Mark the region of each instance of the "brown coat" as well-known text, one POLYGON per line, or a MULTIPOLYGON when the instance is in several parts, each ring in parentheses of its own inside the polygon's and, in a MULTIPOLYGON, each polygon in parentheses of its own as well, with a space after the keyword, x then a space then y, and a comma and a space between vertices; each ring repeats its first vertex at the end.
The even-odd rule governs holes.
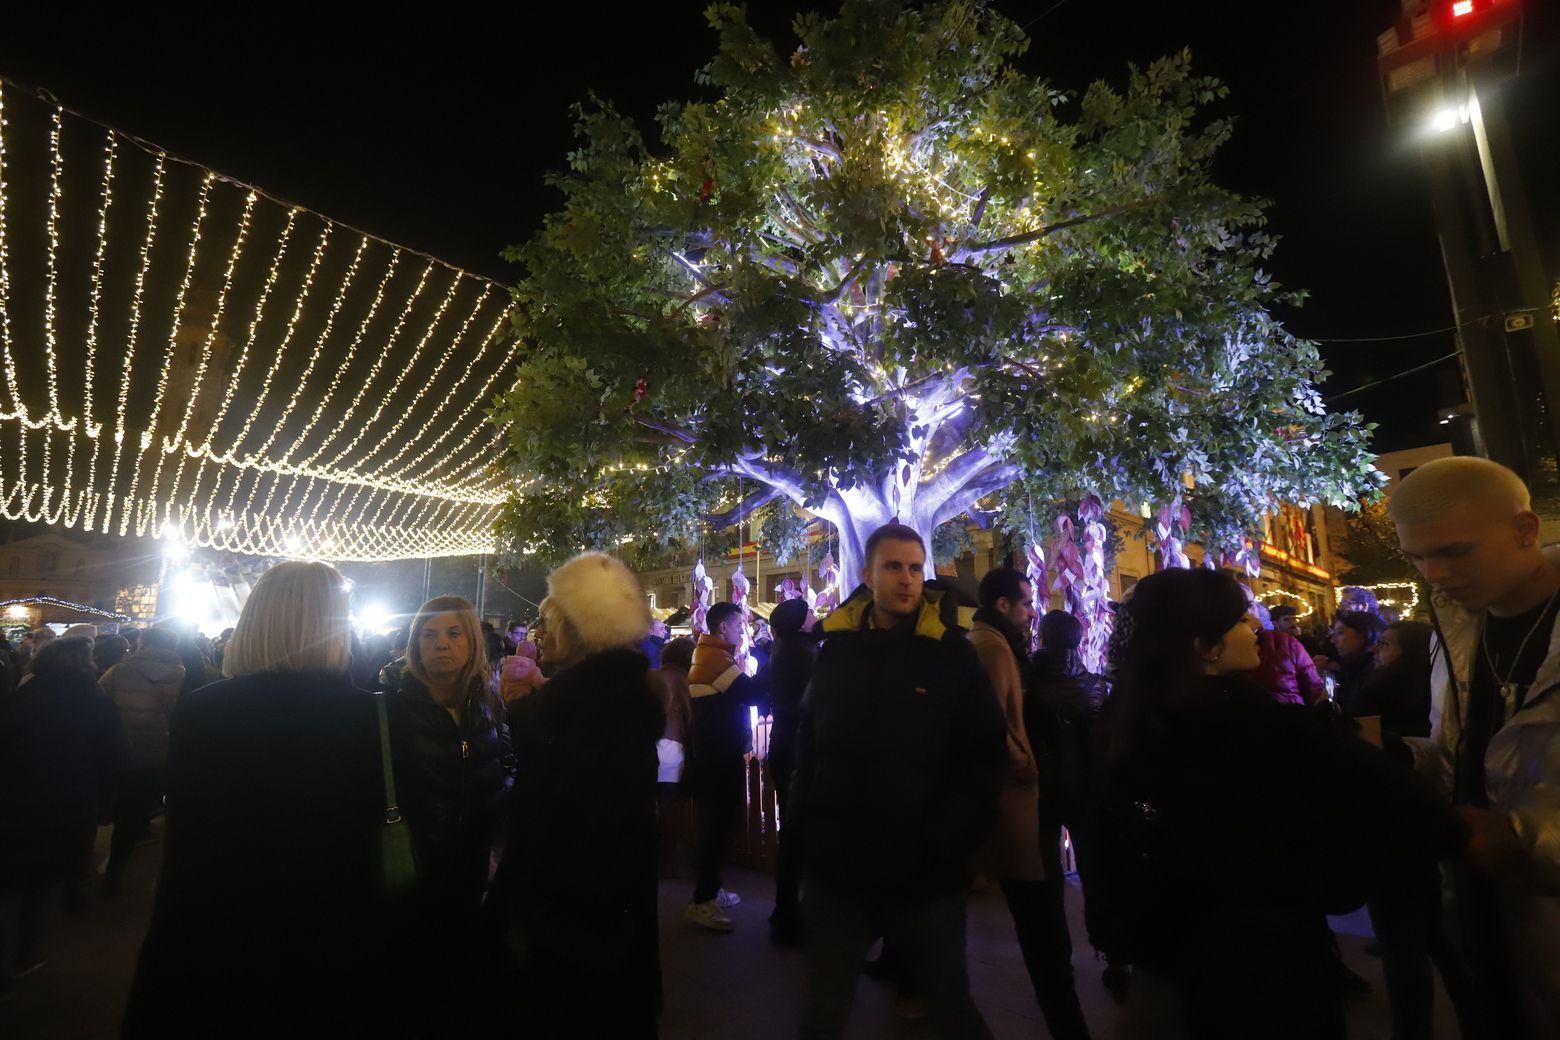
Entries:
POLYGON ((1044 880, 1044 867, 1039 842, 1039 799, 1037 767, 1023 721, 1023 685, 1018 662, 1003 633, 985 622, 975 621, 967 635, 995 691, 1007 724, 1008 771, 1000 797, 999 824, 978 855, 977 867, 997 879, 1044 880))
POLYGON ((662 667, 648 672, 650 688, 655 692, 664 712, 666 722, 662 739, 675 741, 686 746, 688 726, 691 714, 691 703, 688 674, 674 667, 662 667))

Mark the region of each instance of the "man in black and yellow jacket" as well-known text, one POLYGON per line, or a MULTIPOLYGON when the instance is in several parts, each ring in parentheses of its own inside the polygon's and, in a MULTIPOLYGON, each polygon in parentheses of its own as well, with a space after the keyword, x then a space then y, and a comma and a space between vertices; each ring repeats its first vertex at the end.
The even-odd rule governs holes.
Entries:
POLYGON ((685 920, 714 932, 730 932, 734 925, 725 910, 740 903, 740 897, 722 888, 721 868, 740 826, 746 788, 746 752, 750 737, 749 708, 762 699, 762 687, 745 671, 746 656, 738 657, 747 621, 742 607, 723 601, 711 607, 706 618, 711 631, 699 636, 688 676, 692 715, 689 731, 689 761, 685 785, 693 800, 696 824, 696 876, 693 897, 685 911, 685 920))
POLYGON ((941 1037, 978 1038, 992 1036, 971 997, 965 958, 965 903, 970 858, 996 821, 1007 756, 1004 717, 974 651, 957 625, 952 597, 924 582, 925 546, 914 529, 893 523, 877 530, 867 541, 862 585, 823 623, 824 639, 802 708, 790 825, 806 833, 804 895, 808 972, 801 1035, 810 1039, 843 1037, 863 956, 879 936, 892 945, 926 1005, 931 1023, 941 1037))

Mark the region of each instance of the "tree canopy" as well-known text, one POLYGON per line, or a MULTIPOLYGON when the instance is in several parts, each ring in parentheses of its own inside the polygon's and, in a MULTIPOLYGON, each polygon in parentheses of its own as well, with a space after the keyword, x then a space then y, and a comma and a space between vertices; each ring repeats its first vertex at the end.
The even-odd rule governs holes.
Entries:
POLYGON ((1022 506, 1094 496, 1138 506, 1185 502, 1196 532, 1217 546, 1234 546, 1278 500, 1348 506, 1377 482, 1358 415, 1326 413, 1315 384, 1325 376, 1315 346, 1292 337, 1268 311, 1277 301, 1297 302, 1262 270, 1274 247, 1259 203, 1213 184, 1209 169, 1232 124, 1209 114, 1226 92, 1178 53, 1074 95, 1014 67, 1027 42, 1017 25, 978 0, 909 5, 891 0, 846 0, 836 17, 801 15, 793 25, 801 45, 784 54, 728 3, 708 8, 719 51, 698 77, 718 99, 662 105, 654 143, 605 100, 577 108, 578 147, 552 181, 565 201, 530 240, 507 254, 526 270, 515 291, 519 329, 530 347, 513 387, 496 401, 491 418, 508 430, 506 461, 516 486, 500 532, 513 551, 548 556, 627 541, 644 550, 695 543, 704 523, 733 521, 763 506, 802 506, 835 524, 851 581, 866 533, 894 516, 925 533, 965 515, 1020 526, 1022 506))

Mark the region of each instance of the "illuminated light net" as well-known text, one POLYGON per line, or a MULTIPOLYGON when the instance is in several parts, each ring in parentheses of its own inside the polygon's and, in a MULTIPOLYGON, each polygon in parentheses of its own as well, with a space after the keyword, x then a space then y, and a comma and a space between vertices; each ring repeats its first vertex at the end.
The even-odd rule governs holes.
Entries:
POLYGON ((509 489, 495 467, 502 432, 486 422, 483 409, 515 369, 518 344, 508 335, 510 295, 503 286, 319 216, 145 145, 0 80, 0 513, 9 518, 126 535, 148 535, 245 554, 369 561, 493 552, 495 519, 509 489))

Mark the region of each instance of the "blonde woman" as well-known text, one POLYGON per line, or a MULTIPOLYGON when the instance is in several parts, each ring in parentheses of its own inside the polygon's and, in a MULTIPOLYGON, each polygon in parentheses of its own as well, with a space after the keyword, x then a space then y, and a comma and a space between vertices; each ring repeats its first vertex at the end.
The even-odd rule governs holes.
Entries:
POLYGON ((665 726, 665 716, 648 680, 649 662, 639 647, 651 622, 646 600, 635 578, 622 563, 602 553, 585 553, 550 574, 548 596, 542 605, 541 653, 552 674, 544 686, 508 706, 518 766, 507 845, 490 897, 505 941, 511 977, 499 988, 509 1005, 502 1019, 506 1028, 527 1036, 653 1037, 661 1000, 657 923, 656 747, 665 726))
POLYGON ((267 570, 252 589, 223 660, 226 678, 183 697, 172 714, 167 762, 166 843, 153 917, 142 950, 123 1030, 123 1036, 275 1035, 360 1031, 380 1014, 383 936, 373 889, 379 833, 385 810, 375 698, 350 684, 350 617, 347 592, 338 573, 323 563, 286 562, 267 570))
POLYGON ((514 765, 502 701, 490 690, 491 671, 475 606, 459 596, 439 596, 421 605, 411 624, 405 661, 381 673, 388 698, 398 795, 413 835, 419 871, 418 887, 393 943, 397 988, 409 1002, 416 1030, 444 1033, 473 1011, 470 1001, 451 1003, 451 994, 470 987, 479 959, 478 916, 514 765))

